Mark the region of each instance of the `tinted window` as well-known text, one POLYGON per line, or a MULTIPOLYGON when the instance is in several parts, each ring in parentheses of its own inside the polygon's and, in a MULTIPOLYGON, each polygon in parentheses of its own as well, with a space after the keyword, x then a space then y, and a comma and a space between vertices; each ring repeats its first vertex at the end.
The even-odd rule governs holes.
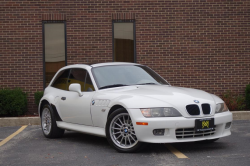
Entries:
POLYGON ((71 69, 70 75, 67 83, 67 90, 69 90, 69 85, 73 83, 77 83, 81 85, 81 91, 93 91, 95 90, 89 75, 87 71, 85 69, 81 69, 75 68, 76 69, 71 69))
POLYGON ((75 83, 79 83, 81 86, 81 91, 84 91, 85 88, 84 88, 86 73, 87 73, 85 69, 81 69, 75 68, 71 69, 71 70, 67 86, 67 90, 70 90, 68 89, 70 84, 75 83))
POLYGON ((85 87, 85 91, 94 91, 95 90, 90 77, 88 73, 87 74, 85 87))
POLYGON ((59 73, 58 74, 55 79, 55 80, 51 86, 59 89, 66 90, 67 78, 68 80, 69 72, 70 70, 68 69, 66 70, 64 70, 59 73))

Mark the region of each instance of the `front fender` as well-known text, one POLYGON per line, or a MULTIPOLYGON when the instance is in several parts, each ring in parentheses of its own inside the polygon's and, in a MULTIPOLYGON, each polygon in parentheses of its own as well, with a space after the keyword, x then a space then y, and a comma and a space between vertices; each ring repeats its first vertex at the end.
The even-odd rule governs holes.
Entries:
POLYGON ((213 98, 216 104, 225 102, 219 97, 213 94, 210 95, 213 97, 213 98))
POLYGON ((161 101, 161 100, 146 96, 137 96, 127 95, 123 95, 114 99, 109 103, 108 107, 110 107, 110 108, 115 105, 120 105, 127 109, 136 108, 145 108, 162 107, 175 107, 169 103, 165 102, 166 101, 161 101))

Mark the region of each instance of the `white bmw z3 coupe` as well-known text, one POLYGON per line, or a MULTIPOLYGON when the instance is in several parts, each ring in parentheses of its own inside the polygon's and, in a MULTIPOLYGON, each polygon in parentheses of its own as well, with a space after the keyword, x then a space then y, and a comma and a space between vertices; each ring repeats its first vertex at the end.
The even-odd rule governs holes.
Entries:
POLYGON ((41 100, 38 109, 41 120, 42 131, 45 137, 50 138, 62 137, 65 129, 99 136, 106 137, 111 146, 120 152, 134 152, 139 150, 147 143, 171 143, 196 141, 211 142, 215 141, 222 137, 229 136, 231 132, 232 113, 228 109, 224 101, 217 96, 201 90, 172 86, 163 78, 147 66, 133 63, 122 63, 115 62, 111 63, 103 63, 91 65, 77 64, 64 67, 59 70, 44 91, 44 95, 41 100))

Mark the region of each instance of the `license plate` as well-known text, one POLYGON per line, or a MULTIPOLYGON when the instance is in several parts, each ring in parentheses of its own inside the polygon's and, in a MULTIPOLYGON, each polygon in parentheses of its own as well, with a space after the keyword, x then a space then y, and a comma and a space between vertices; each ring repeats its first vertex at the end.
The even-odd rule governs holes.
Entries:
POLYGON ((200 131, 204 131, 213 130, 215 126, 214 125, 214 118, 207 118, 205 119, 196 119, 195 122, 195 131, 199 132, 200 131))

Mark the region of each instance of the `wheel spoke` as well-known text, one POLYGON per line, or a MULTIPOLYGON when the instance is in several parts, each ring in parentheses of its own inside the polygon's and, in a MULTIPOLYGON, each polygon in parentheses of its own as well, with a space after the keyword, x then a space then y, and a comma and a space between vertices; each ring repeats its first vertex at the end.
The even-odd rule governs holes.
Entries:
POLYGON ((126 124, 125 117, 126 116, 123 116, 123 120, 124 124, 126 124))
POLYGON ((132 141, 136 141, 131 135, 129 136, 134 140, 132 141))
POLYGON ((123 136, 120 142, 121 145, 124 138, 123 136))
POLYGON ((123 125, 122 120, 121 122, 120 118, 117 119, 120 121, 121 125, 123 125))
POLYGON ((120 130, 120 128, 111 127, 113 128, 111 129, 120 130))
POLYGON ((120 134, 117 138, 116 136, 116 140, 120 138, 122 135, 120 134))
POLYGON ((133 133, 130 133, 135 136, 137 136, 133 133))
POLYGON ((127 123, 130 127, 129 121, 129 117, 128 115, 127 123))
POLYGON ((115 122, 114 123, 120 127, 122 127, 122 126, 115 122))
POLYGON ((43 124, 43 129, 46 130, 46 124, 43 124))
POLYGON ((118 134, 122 132, 115 132, 117 133, 112 133, 114 134, 118 134))
MULTIPOLYGON (((131 141, 129 137, 128 138, 130 146, 131 145, 131 141)), ((130 135, 129 134, 129 136, 130 136, 130 135)))
POLYGON ((128 117, 128 122, 130 126, 132 126, 132 121, 130 117, 128 117), (130 122, 131 123, 129 123, 129 122, 130 122))

